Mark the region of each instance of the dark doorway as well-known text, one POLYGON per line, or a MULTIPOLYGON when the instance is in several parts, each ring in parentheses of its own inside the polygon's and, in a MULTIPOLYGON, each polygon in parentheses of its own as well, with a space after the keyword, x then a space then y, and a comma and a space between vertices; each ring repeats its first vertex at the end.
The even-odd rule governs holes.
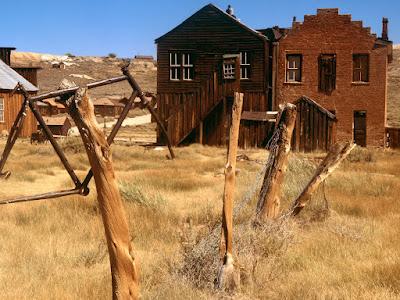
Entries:
POLYGON ((366 111, 354 111, 354 134, 353 132, 354 138, 354 142, 358 145, 362 147, 366 147, 366 111))

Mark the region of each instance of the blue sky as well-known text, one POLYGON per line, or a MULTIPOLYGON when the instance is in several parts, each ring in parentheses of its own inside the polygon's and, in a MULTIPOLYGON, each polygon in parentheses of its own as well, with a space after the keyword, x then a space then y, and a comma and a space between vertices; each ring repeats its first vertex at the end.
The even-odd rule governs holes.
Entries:
MULTIPOLYGON (((121 57, 130 57, 137 54, 156 54, 154 39, 167 32, 210 1, 184 0, 147 1, 127 0, 116 0, 112 1, 102 0, 70 0, 66 1, 52 0, 14 0, 2 2, 2 9, 0 39, 0 46, 15 46, 21 51, 29 51, 58 54, 63 54, 68 52, 78 55, 106 55, 112 52, 121 57)), ((365 26, 370 26, 375 33, 381 35, 381 23, 382 17, 388 17, 390 21, 389 26, 389 37, 396 43, 400 43, 400 0, 324 0, 320 1, 312 0, 280 0, 276 1, 266 0, 245 1, 233 0, 224 1, 216 0, 211 2, 224 9, 230 4, 234 7, 235 13, 244 23, 253 28, 260 28, 269 27, 274 25, 289 26, 294 15, 298 20, 302 20, 304 14, 314 14, 317 8, 338 7, 341 13, 351 13, 354 20, 363 20, 365 26)))

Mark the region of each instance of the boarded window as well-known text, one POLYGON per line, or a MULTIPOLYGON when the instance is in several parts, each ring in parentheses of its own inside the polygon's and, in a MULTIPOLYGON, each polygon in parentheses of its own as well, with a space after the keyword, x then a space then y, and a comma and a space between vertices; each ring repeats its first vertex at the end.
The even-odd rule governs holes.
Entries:
POLYGON ((0 98, 0 122, 4 122, 4 98, 0 98))
POLYGON ((367 54, 354 54, 353 57, 353 82, 369 82, 369 55, 367 54))
POLYGON ((250 61, 249 52, 242 51, 241 53, 240 51, 240 73, 241 79, 250 79, 250 70, 251 66, 250 61))
POLYGON ((171 52, 170 55, 170 80, 180 80, 181 78, 181 65, 180 56, 178 52, 171 52))
POLYGON ((302 55, 296 54, 288 54, 286 58, 286 82, 301 82, 301 71, 302 59, 302 55))
POLYGON ((336 87, 336 55, 332 54, 322 54, 319 58, 319 90, 326 93, 331 93, 336 87))

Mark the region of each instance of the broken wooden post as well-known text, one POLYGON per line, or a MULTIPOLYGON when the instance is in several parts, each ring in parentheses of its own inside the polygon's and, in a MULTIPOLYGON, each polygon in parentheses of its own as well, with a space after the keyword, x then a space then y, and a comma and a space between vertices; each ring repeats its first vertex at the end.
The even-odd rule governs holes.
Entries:
MULTIPOLYGON (((69 99, 67 102, 70 114, 78 128, 84 144, 94 176, 97 191, 99 206, 102 216, 106 236, 111 267, 113 299, 138 299, 138 273, 134 257, 132 253, 132 248, 127 220, 114 172, 110 147, 105 136, 96 120, 94 112, 94 107, 88 96, 86 89, 79 89, 74 98, 69 99)), ((72 85, 64 81, 64 85, 72 85)))
POLYGON ((234 290, 239 284, 240 278, 240 274, 235 272, 232 249, 233 243, 233 202, 235 187, 235 180, 236 162, 240 124, 243 101, 243 94, 239 93, 235 93, 235 97, 232 112, 232 122, 230 130, 230 136, 227 163, 225 169, 225 182, 223 202, 222 227, 222 232, 220 248, 223 259, 223 264, 219 272, 217 282, 217 287, 221 289, 234 290))
POLYGON ((316 171, 314 175, 308 184, 303 190, 302 192, 295 201, 292 207, 292 216, 297 216, 305 206, 307 202, 311 199, 311 195, 316 191, 320 184, 324 182, 340 164, 354 148, 356 145, 350 142, 347 142, 343 144, 337 143, 333 145, 331 149, 316 171))
POLYGON ((270 151, 268 163, 269 165, 266 172, 261 190, 257 206, 257 216, 259 220, 274 219, 279 216, 280 204, 281 190, 285 172, 287 167, 288 155, 291 149, 291 139, 296 119, 296 106, 292 104, 285 104, 281 111, 280 115, 277 119, 277 122, 270 151))

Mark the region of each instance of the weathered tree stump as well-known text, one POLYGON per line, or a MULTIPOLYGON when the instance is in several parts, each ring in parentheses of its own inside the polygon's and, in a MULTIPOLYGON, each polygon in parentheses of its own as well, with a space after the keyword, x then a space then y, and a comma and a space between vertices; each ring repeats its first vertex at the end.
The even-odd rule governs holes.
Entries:
MULTIPOLYGON (((70 114, 79 130, 86 150, 93 173, 97 191, 99 206, 102 216, 106 236, 111 267, 113 299, 138 299, 139 292, 138 287, 138 273, 134 257, 132 253, 132 248, 127 220, 116 179, 112 162, 112 157, 110 147, 102 130, 96 120, 94 112, 94 107, 85 89, 79 89, 74 97, 67 101, 70 114)), ((63 82, 66 85, 72 85, 67 83, 63 82)))
POLYGON ((317 169, 314 175, 302 192, 294 202, 292 209, 292 216, 298 215, 305 206, 310 199, 312 194, 316 191, 320 184, 324 182, 333 172, 348 155, 352 151, 356 145, 350 142, 347 142, 343 144, 337 143, 333 145, 331 149, 327 155, 321 163, 317 169))
POLYGON ((274 136, 277 138, 276 145, 271 145, 268 163, 270 164, 266 171, 257 206, 257 216, 258 220, 264 221, 267 219, 274 219, 278 217, 280 209, 280 201, 282 184, 287 167, 288 156, 291 149, 291 139, 296 119, 296 106, 292 104, 285 104, 280 113, 275 129, 274 136))
POLYGON ((223 260, 223 264, 219 271, 217 282, 217 288, 229 291, 235 290, 240 285, 240 274, 235 269, 232 249, 233 245, 233 201, 235 188, 236 170, 236 162, 240 124, 243 101, 243 94, 239 93, 235 93, 235 97, 232 112, 232 124, 230 130, 230 134, 227 163, 225 169, 225 180, 223 204, 222 223, 222 231, 220 249, 223 260))

